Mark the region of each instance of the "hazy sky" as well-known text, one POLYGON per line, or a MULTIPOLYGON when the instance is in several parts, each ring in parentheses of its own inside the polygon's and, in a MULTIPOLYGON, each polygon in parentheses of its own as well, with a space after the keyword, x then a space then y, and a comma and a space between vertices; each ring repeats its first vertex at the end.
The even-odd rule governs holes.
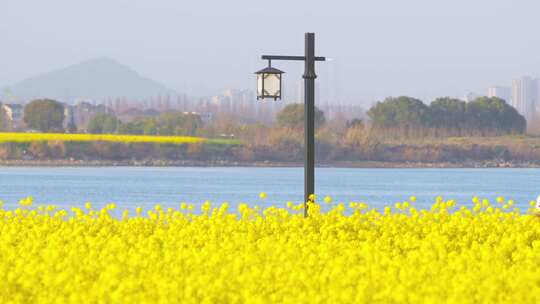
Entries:
MULTIPOLYGON (((540 0, 425 0, 321 1, 297 0, 247 1, 129 0, 0 0, 0 86, 7 85, 31 76, 99 56, 111 57, 133 68, 143 75, 162 82, 169 87, 193 95, 210 95, 228 87, 254 89, 255 81, 252 73, 267 64, 259 59, 261 54, 301 55, 303 51, 303 32, 316 31, 317 55, 332 57, 334 61, 318 64, 322 94, 349 102, 366 102, 389 95, 413 95, 427 100, 438 95, 462 96, 467 90, 482 93, 492 84, 509 85, 512 78, 523 74, 540 75, 540 0)), ((292 87, 302 74, 301 62, 274 64, 285 71, 287 86, 292 87)))

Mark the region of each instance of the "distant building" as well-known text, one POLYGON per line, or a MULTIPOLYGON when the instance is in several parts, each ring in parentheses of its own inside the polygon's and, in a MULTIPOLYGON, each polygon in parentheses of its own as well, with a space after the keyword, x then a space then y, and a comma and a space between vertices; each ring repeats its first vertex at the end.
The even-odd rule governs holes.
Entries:
POLYGON ((464 99, 466 102, 470 102, 473 101, 478 98, 482 96, 481 95, 473 92, 469 92, 464 95, 464 99))
POLYGON ((538 103, 538 80, 527 76, 512 80, 512 86, 511 105, 522 115, 530 122, 535 115, 537 103, 538 103))
POLYGON ((149 109, 143 110, 135 108, 131 108, 127 110, 120 113, 117 113, 117 118, 123 122, 126 123, 132 122, 138 119, 143 118, 150 118, 159 116, 161 113, 158 111, 154 109, 149 109))
POLYGON ((226 89, 222 94, 213 96, 204 101, 199 101, 199 106, 191 109, 200 112, 210 112, 216 115, 223 114, 232 115, 241 120, 248 118, 252 119, 257 116, 260 109, 261 102, 257 102, 254 91, 246 90, 226 89))
POLYGON ((232 101, 230 96, 220 95, 216 95, 211 98, 211 103, 214 108, 218 109, 218 111, 223 112, 232 112, 232 101))
POLYGON ((77 129, 85 131, 92 117, 99 113, 112 113, 113 111, 109 108, 104 105, 95 105, 88 102, 80 101, 73 106, 70 106, 67 115, 71 121, 65 120, 65 123, 69 122, 73 122, 77 129))
POLYGON ((22 127, 24 123, 23 124, 24 112, 24 106, 20 104, 3 104, 2 107, 4 113, 6 118, 7 118, 7 122, 10 129, 16 129, 22 127))
POLYGON ((495 86, 488 88, 488 97, 496 97, 504 100, 509 104, 511 103, 512 89, 508 87, 495 86))
POLYGON ((212 113, 206 112, 202 112, 204 113, 198 113, 198 114, 200 117, 202 122, 206 124, 212 121, 212 117, 213 117, 212 113))
POLYGON ((206 112, 201 112, 203 113, 197 112, 193 112, 185 111, 181 113, 185 115, 194 115, 199 117, 204 124, 208 123, 211 121, 213 116, 212 113, 206 112))
POLYGON ((73 112, 73 106, 66 104, 64 104, 64 117, 63 126, 64 130, 72 131, 69 129, 76 128, 77 125, 76 125, 73 112))

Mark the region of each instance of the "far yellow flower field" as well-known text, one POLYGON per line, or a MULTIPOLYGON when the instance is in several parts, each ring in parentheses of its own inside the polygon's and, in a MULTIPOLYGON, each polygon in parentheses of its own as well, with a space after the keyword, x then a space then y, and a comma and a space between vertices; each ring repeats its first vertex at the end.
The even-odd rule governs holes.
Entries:
POLYGON ((109 142, 132 143, 150 143, 173 144, 189 144, 198 143, 221 144, 238 144, 238 141, 221 139, 208 139, 200 137, 176 136, 158 136, 136 135, 95 134, 74 134, 52 133, 0 133, 0 143, 15 142, 53 141, 74 142, 102 141, 109 142))

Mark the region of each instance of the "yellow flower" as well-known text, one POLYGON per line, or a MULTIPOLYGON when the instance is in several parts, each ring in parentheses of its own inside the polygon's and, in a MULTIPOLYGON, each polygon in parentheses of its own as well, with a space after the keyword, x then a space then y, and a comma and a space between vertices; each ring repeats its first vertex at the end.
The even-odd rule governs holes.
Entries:
POLYGON ((325 203, 330 204, 332 202, 332 198, 329 196, 325 196, 324 201, 325 203))
POLYGON ((267 194, 265 192, 261 192, 259 195, 260 199, 266 200, 265 199, 267 198, 267 194))
POLYGON ((33 201, 33 197, 32 196, 28 196, 28 197, 19 201, 19 205, 23 207, 27 207, 32 205, 33 201))
POLYGON ((201 206, 201 211, 205 212, 203 213, 207 213, 209 212, 211 208, 211 204, 208 200, 204 202, 201 206))
POLYGON ((238 141, 218 139, 220 140, 202 138, 200 137, 176 136, 158 136, 136 135, 95 134, 75 134, 53 133, 0 133, 0 143, 6 143, 10 142, 17 143, 42 142, 42 141, 57 142, 57 141, 64 142, 105 142, 128 143, 147 143, 170 144, 178 145, 182 144, 203 143, 207 142, 220 145, 232 145, 237 144, 238 141))

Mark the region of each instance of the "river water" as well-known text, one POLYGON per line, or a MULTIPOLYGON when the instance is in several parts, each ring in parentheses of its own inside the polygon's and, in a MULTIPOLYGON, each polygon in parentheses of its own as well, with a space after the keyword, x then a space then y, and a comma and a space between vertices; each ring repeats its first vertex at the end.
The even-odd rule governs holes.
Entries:
MULTIPOLYGON (((82 206, 87 200, 97 207, 114 201, 119 207, 133 208, 137 206, 148 207, 158 203, 167 206, 177 207, 183 201, 199 204, 207 200, 217 203, 228 201, 232 206, 242 202, 264 206, 270 205, 283 206, 288 201, 301 202, 303 195, 303 168, 191 167, 0 167, 0 198, 8 208, 16 206, 19 200, 33 195, 35 204, 53 204, 61 206, 82 206), (260 192, 267 192, 267 199, 262 201, 259 197, 260 192)), ((429 207, 438 195, 448 199, 454 199, 461 204, 470 204, 472 196, 493 199, 500 195, 514 199, 519 207, 526 208, 528 202, 540 194, 540 169, 373 169, 351 168, 321 168, 316 170, 316 191, 319 198, 327 195, 340 202, 363 201, 372 206, 379 207, 408 199, 412 195, 416 196, 418 207, 429 207)))

